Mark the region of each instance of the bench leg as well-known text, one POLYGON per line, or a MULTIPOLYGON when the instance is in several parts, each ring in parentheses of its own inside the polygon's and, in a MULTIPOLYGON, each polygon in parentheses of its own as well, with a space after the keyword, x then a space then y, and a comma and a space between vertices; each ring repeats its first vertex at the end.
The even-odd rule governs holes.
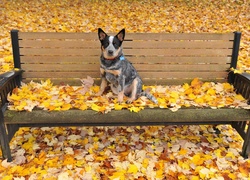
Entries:
POLYGON ((12 161, 11 152, 9 144, 9 139, 7 134, 6 127, 4 123, 4 117, 2 111, 0 111, 0 138, 1 148, 3 156, 4 159, 8 158, 7 159, 8 162, 12 161))
POLYGON ((20 126, 16 125, 10 124, 12 125, 6 125, 7 127, 8 136, 8 140, 11 141, 11 140, 15 134, 19 129, 19 127, 20 126))
POLYGON ((250 124, 248 124, 248 127, 245 138, 244 137, 244 141, 242 149, 242 156, 246 158, 250 158, 250 124))

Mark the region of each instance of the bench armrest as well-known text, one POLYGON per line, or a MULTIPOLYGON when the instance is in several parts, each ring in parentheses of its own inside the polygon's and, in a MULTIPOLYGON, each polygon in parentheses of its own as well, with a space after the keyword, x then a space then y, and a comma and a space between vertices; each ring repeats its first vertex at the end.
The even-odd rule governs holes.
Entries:
POLYGON ((240 74, 236 73, 235 75, 233 84, 236 91, 236 93, 237 93, 241 94, 244 98, 248 100, 248 104, 250 104, 250 74, 248 73, 244 73, 240 74))
POLYGON ((7 97, 10 92, 16 87, 21 85, 21 77, 23 70, 17 69, 15 69, 2 74, 0 74, 0 99, 1 97, 0 105, 1 109, 7 102, 7 97))

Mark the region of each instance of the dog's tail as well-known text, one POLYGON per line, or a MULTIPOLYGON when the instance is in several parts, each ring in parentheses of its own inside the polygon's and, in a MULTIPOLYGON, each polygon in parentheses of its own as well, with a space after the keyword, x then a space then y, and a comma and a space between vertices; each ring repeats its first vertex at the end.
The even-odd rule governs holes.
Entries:
POLYGON ((140 96, 144 96, 148 98, 150 100, 156 104, 158 104, 158 102, 156 98, 151 94, 145 91, 142 91, 140 95, 140 96))

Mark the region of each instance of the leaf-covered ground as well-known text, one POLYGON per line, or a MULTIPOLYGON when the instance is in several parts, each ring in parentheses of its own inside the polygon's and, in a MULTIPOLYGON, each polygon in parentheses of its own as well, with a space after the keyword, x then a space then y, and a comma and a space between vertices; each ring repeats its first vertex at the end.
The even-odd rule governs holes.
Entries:
POLYGON ((241 49, 238 66, 239 69, 250 70, 250 58, 249 54, 250 50, 250 4, 249 0, 203 0, 199 1, 191 0, 154 0, 150 1, 140 0, 122 0, 116 1, 112 0, 104 1, 93 0, 82 1, 66 0, 40 1, 18 0, 13 1, 1 0, 0 7, 0 72, 4 72, 12 68, 11 46, 9 31, 12 29, 17 29, 21 31, 39 31, 88 32, 97 32, 97 28, 101 27, 108 32, 116 32, 122 28, 126 28, 126 32, 176 32, 180 33, 185 32, 228 32, 241 31, 243 35, 241 43, 241 49))
MULTIPOLYGON (((250 161, 242 158, 239 153, 242 146, 242 140, 232 128, 223 125, 218 127, 222 131, 218 135, 211 126, 177 126, 155 127, 115 127, 39 128, 21 128, 16 134, 11 143, 11 147, 14 157, 13 163, 7 163, 5 159, 0 159, 0 179, 5 180, 58 179, 63 180, 72 179, 136 179, 140 180, 153 179, 227 179, 250 179, 250 161)), ((250 70, 250 59, 249 55, 250 49, 250 0, 207 0, 196 1, 180 0, 154 0, 150 1, 140 0, 99 1, 95 0, 80 1, 66 0, 41 1, 18 0, 13 1, 1 0, 0 7, 0 72, 5 72, 13 67, 9 31, 14 28, 23 31, 53 31, 76 32, 96 32, 97 28, 102 27, 105 31, 113 32, 125 27, 128 32, 228 32, 239 31, 243 32, 238 68, 244 70, 250 70)))
POLYGON ((73 180, 110 179, 115 180, 119 179, 124 180, 133 179, 142 180, 157 179, 161 180, 190 179, 194 180, 205 179, 223 180, 236 179, 242 180, 249 179, 250 162, 243 159, 239 154, 241 146, 241 140, 235 131, 227 126, 219 126, 220 134, 216 134, 215 130, 210 126, 162 126, 158 127, 151 126, 147 127, 91 127, 63 128, 59 127, 53 128, 23 128, 18 131, 11 144, 11 148, 14 156, 14 161, 10 163, 1 160, 0 171, 0 175, 3 180, 15 179, 22 180, 30 179, 52 180, 56 179, 63 180, 73 180))

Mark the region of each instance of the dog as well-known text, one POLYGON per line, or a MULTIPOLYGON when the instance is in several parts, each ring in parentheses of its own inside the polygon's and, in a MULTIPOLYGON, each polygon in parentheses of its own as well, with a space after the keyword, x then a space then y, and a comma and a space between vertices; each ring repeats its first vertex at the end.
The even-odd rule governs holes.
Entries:
POLYGON ((124 40, 125 36, 125 29, 123 29, 114 36, 110 36, 105 33, 100 27, 98 30, 98 35, 101 45, 100 69, 101 79, 100 91, 96 94, 99 96, 103 94, 107 86, 110 84, 110 87, 113 93, 118 95, 118 103, 122 103, 124 99, 124 95, 128 97, 126 103, 131 103, 135 100, 142 96, 145 96, 152 101, 157 104, 157 100, 154 96, 147 92, 143 91, 142 86, 143 85, 142 80, 136 70, 133 66, 125 57, 122 50, 122 44, 124 40))

